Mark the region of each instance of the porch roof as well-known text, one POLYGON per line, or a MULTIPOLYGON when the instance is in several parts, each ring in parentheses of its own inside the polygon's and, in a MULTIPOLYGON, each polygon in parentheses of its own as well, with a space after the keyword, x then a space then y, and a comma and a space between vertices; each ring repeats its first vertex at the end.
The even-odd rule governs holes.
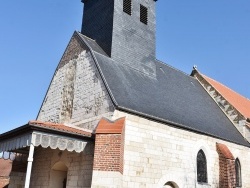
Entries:
POLYGON ((79 153, 79 152, 83 151, 87 143, 94 140, 94 135, 90 132, 60 124, 36 121, 31 121, 23 126, 0 135, 0 153, 6 151, 13 151, 23 149, 33 144, 35 146, 41 146, 44 148, 51 147, 49 148, 55 149, 57 148, 61 150, 75 151, 79 153))

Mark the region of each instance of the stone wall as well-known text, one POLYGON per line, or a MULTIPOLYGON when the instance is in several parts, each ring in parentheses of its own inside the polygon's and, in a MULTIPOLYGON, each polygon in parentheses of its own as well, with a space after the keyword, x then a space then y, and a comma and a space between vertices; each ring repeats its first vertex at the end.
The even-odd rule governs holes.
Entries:
POLYGON ((35 150, 34 162, 33 163, 31 181, 30 187, 35 188, 46 188, 50 187, 49 182, 51 181, 51 177, 53 169, 52 168, 56 163, 60 162, 66 165, 67 169, 67 188, 89 188, 91 185, 92 174, 93 164, 93 159, 94 145, 90 142, 86 147, 82 153, 78 153, 58 150, 59 149, 53 150, 48 148, 46 149, 40 147, 35 150))
POLYGON ((23 188, 25 184, 25 179, 26 173, 22 172, 11 172, 10 177, 10 183, 8 187, 9 188, 23 188))
POLYGON ((91 55, 76 37, 76 33, 72 38, 55 73, 45 98, 38 116, 38 120, 47 122, 62 123, 90 130, 94 129, 101 117, 110 117, 114 110, 114 108, 93 60, 91 55))
MULTIPOLYGON (((171 126, 148 120, 140 117, 117 111, 116 110, 113 118, 115 119, 126 116, 124 158, 124 173, 121 178, 122 182, 122 187, 157 187, 161 188, 168 182, 178 185, 181 188, 192 188, 196 187, 201 188, 208 187, 215 188, 219 187, 219 156, 216 149, 216 143, 221 143, 226 145, 229 149, 234 157, 240 160, 242 175, 242 187, 246 188, 250 188, 250 170, 248 167, 250 160, 250 152, 249 148, 214 138, 180 129, 175 128, 171 126), (202 149, 206 156, 207 160, 208 184, 201 184, 197 183, 196 172, 196 160, 197 154, 200 149, 202 149)), ((114 177, 108 182, 117 181, 116 178, 113 173, 93 171, 93 181, 95 178, 97 182, 101 177, 114 177)), ((91 187, 98 187, 96 184, 91 187)), ((107 185, 103 187, 110 187, 107 185)))

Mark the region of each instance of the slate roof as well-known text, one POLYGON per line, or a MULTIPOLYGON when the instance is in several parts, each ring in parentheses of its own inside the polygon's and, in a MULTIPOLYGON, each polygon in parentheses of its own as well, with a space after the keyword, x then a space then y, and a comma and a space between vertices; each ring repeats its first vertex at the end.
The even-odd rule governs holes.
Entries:
POLYGON ((150 76, 121 63, 115 62, 105 54, 90 47, 93 46, 99 46, 92 40, 90 45, 83 35, 79 33, 76 33, 89 48, 95 61, 97 67, 100 73, 116 109, 125 111, 158 121, 169 124, 176 127, 208 135, 242 145, 249 147, 249 144, 242 136, 234 126, 198 82, 196 79, 170 66, 159 61, 155 60, 156 74, 155 76, 150 76))
POLYGON ((250 100, 244 97, 238 93, 234 91, 226 86, 211 78, 202 74, 202 77, 218 91, 229 103, 233 106, 246 118, 250 118, 250 100))

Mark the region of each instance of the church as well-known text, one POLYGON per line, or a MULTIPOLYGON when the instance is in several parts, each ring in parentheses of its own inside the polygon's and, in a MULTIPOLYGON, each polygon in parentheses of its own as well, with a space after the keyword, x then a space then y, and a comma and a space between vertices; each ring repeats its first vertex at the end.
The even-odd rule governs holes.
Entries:
POLYGON ((7 155, 6 159, 12 159, 12 168, 8 188, 135 188, 195 188, 234 188, 239 187, 250 188, 250 170, 248 166, 250 162, 250 101, 216 81, 202 74, 195 66, 190 76, 156 59, 156 0, 83 0, 84 6, 81 32, 74 32, 56 69, 36 119, 30 121, 25 125, 0 135, 0 153, 7 155))

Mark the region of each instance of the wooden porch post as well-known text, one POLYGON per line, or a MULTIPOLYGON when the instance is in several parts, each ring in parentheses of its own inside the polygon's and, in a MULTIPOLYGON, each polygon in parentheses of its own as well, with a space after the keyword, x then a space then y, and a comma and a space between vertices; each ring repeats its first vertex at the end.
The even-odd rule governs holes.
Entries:
POLYGON ((30 184, 31 173, 33 160, 34 150, 34 145, 32 144, 30 144, 29 154, 28 161, 27 169, 26 174, 25 184, 25 188, 29 188, 30 184))

